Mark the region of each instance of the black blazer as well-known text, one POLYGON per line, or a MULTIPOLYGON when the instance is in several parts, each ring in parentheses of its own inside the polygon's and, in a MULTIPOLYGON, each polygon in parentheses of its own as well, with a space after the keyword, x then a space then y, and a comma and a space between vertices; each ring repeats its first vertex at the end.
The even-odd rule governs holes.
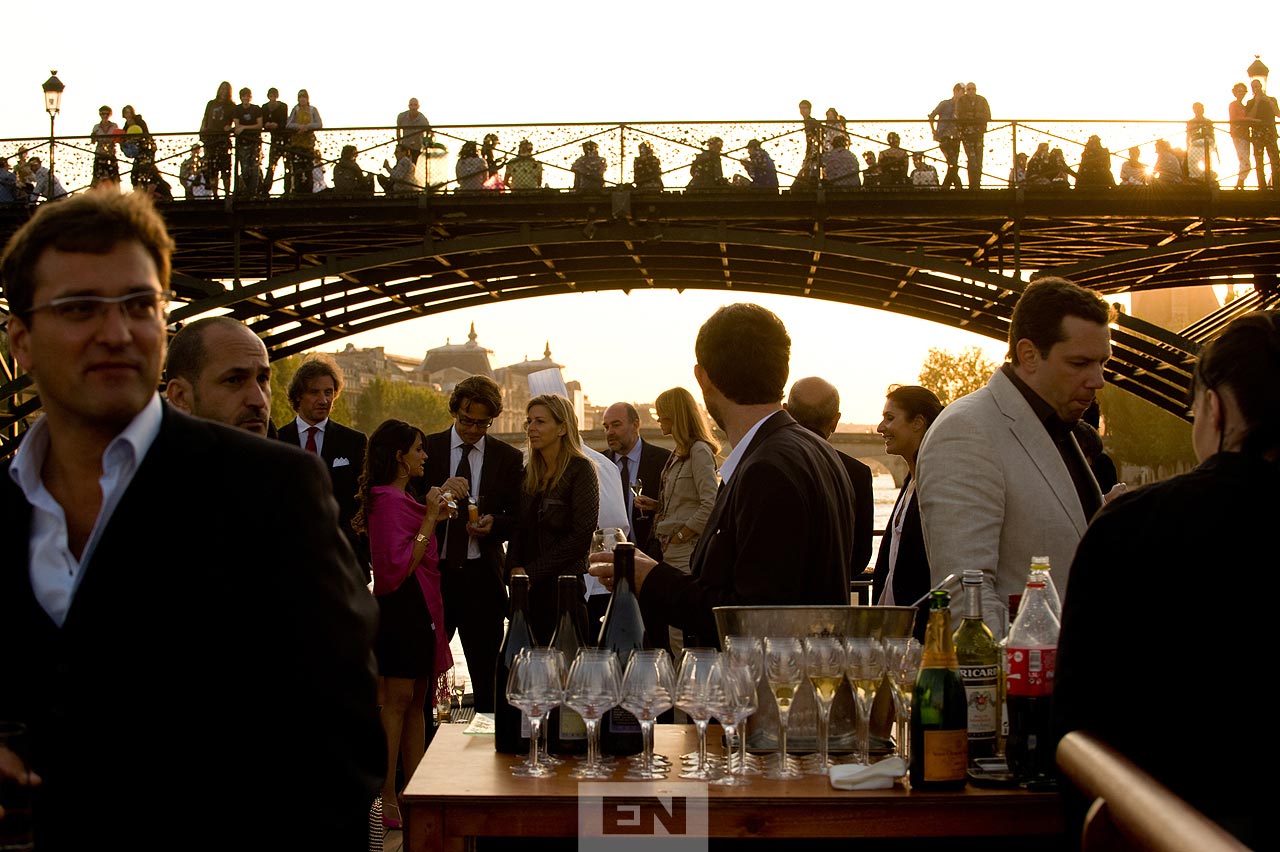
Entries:
POLYGON ((63 626, 58 627, 34 599, 28 571, 31 506, 0 464, 0 534, 8 551, 0 562, 0 648, 7 649, 0 677, 0 717, 27 722, 33 738, 32 768, 44 777, 34 806, 40 850, 87 849, 100 845, 103 826, 119 824, 121 814, 145 812, 146 828, 129 845, 160 850, 182 836, 182 845, 200 849, 267 847, 363 848, 370 804, 383 779, 385 746, 378 715, 372 643, 376 610, 345 539, 337 534, 337 509, 318 461, 302 452, 220 424, 193 419, 165 405, 162 427, 96 544, 63 626))
MULTIPOLYGON (((907 507, 898 547, 897 564, 894 574, 893 594, 896 605, 905 606, 925 595, 930 589, 932 580, 922 531, 918 493, 907 507)), ((892 513, 880 545, 873 576, 872 603, 878 602, 887 582, 892 532, 892 513)), ((918 608, 914 626, 914 636, 923 642, 927 622, 929 602, 925 600, 918 608)), ((897 512, 911 479, 909 475, 895 502, 893 513, 897 512)))
MULTIPOLYGON (((330 476, 334 496, 339 506, 339 525, 360 558, 362 566, 368 565, 368 545, 351 529, 351 521, 357 509, 356 497, 359 478, 363 470, 368 438, 364 433, 337 423, 331 419, 326 424, 320 455, 330 476), (345 458, 348 464, 335 465, 345 458)), ((296 447, 301 446, 296 418, 279 428, 277 439, 296 447)))
POLYGON ((853 556, 850 568, 850 577, 855 578, 863 573, 869 564, 871 552, 874 527, 874 501, 871 468, 858 460, 838 450, 837 455, 844 466, 851 483, 855 498, 854 511, 855 519, 853 531, 853 556))
MULTIPOLYGON (((503 543, 509 540, 513 532, 519 507, 523 470, 523 460, 520 450, 491 436, 484 438, 484 458, 479 489, 481 513, 494 515, 494 526, 491 534, 479 538, 481 558, 499 574, 503 564, 503 543)), ((422 484, 427 488, 439 485, 455 474, 450 464, 452 427, 428 436, 426 446, 428 454, 422 484)), ((447 520, 441 520, 436 533, 441 554, 444 554, 447 520)), ((455 521, 465 536, 466 511, 464 505, 460 505, 459 518, 455 521)))
POLYGON ((642 588, 641 601, 648 616, 691 632, 699 643, 716 644, 718 637, 712 607, 728 605, 847 605, 849 600, 849 567, 852 555, 853 493, 848 478, 832 447, 817 435, 798 425, 788 412, 778 411, 762 424, 726 486, 722 486, 711 515, 691 559, 691 576, 663 562, 649 573, 642 588))
MULTIPOLYGON (((640 439, 641 453, 638 475, 644 486, 642 493, 657 500, 661 485, 662 472, 671 454, 668 450, 640 439)), ((641 549, 657 560, 661 560, 661 549, 653 533, 655 512, 648 512, 643 519, 637 519, 634 504, 632 504, 631 523, 631 538, 641 549)), ((616 464, 618 454, 611 450, 605 450, 604 455, 616 464)))

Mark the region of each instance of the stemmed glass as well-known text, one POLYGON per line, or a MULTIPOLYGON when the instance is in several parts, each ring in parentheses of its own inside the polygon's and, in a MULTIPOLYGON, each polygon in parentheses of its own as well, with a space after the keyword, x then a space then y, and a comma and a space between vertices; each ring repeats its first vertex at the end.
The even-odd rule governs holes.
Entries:
MULTIPOLYGON (((716 665, 722 688, 713 698, 718 699, 712 709, 713 714, 721 723, 725 732, 729 748, 725 761, 727 774, 708 782, 713 785, 728 786, 741 786, 751 783, 745 775, 735 772, 732 754, 735 736, 742 740, 741 726, 757 709, 757 685, 745 667, 735 666, 727 655, 722 653, 716 665)), ((717 673, 712 674, 713 682, 717 677, 717 673)))
POLYGON ((802 773, 789 764, 787 753, 787 728, 790 709, 800 683, 805 676, 803 644, 799 638, 780 637, 766 637, 764 641, 765 655, 765 674, 777 705, 779 718, 778 735, 778 762, 764 773, 764 777, 777 780, 788 780, 802 777, 802 773))
POLYGON ((676 706, 683 711, 694 721, 698 739, 697 762, 695 767, 682 773, 681 778, 700 780, 710 780, 719 774, 707 765, 706 730, 715 706, 722 702, 723 682, 720 670, 715 665, 719 658, 718 652, 701 649, 693 651, 686 649, 676 681, 676 706))
POLYGON ((641 727, 643 743, 642 763, 631 768, 626 774, 626 778, 650 780, 667 778, 667 772, 654 763, 654 727, 657 717, 673 707, 675 692, 675 674, 668 651, 662 649, 633 651, 628 660, 621 684, 621 706, 636 717, 641 727))
POLYGON ((806 674, 814 690, 818 708, 818 750, 811 768, 807 770, 807 774, 827 775, 828 771, 829 724, 832 704, 845 675, 845 650, 839 638, 830 636, 811 636, 803 640, 806 674))
POLYGON ((594 530, 592 542, 591 552, 612 552, 617 544, 626 542, 625 533, 619 528, 603 528, 594 530))
MULTIPOLYGON (((637 497, 642 496, 643 488, 643 481, 637 477, 630 487, 633 495, 637 497)), ((641 520, 647 518, 647 516, 643 509, 637 508, 636 515, 636 520, 641 520)))
POLYGON ((895 687, 893 692, 895 707, 897 748, 899 757, 909 766, 909 726, 912 709, 913 692, 921 661, 922 645, 913 637, 891 637, 884 640, 886 670, 895 687))
POLYGON ((877 689, 886 672, 884 647, 878 639, 867 637, 847 637, 844 642, 845 648, 845 672, 853 689, 857 713, 858 725, 857 733, 858 743, 857 763, 870 765, 870 716, 877 689))
MULTIPOLYGON (((724 654, 729 660, 733 668, 745 671, 750 681, 751 687, 754 692, 764 672, 764 651, 763 638, 743 635, 730 635, 725 637, 724 654)), ((739 726, 739 755, 737 771, 739 775, 750 775, 759 774, 759 770, 749 762, 746 744, 746 731, 739 726)), ((731 765, 732 760, 725 761, 731 765)))
POLYGON ((563 655, 557 649, 537 648, 521 652, 513 662, 506 687, 506 697, 509 702, 525 712, 530 722, 530 753, 528 762, 513 766, 512 775, 519 777, 546 777, 554 774, 554 770, 539 761, 538 741, 544 717, 563 700, 563 655))
POLYGON ((582 779, 603 779, 612 777, 612 772, 602 764, 599 752, 599 730, 601 717, 618 704, 621 697, 621 674, 616 653, 608 649, 581 648, 570 666, 563 703, 583 717, 587 732, 587 756, 585 761, 569 773, 571 777, 582 779))
POLYGON ((463 702, 467 680, 466 676, 458 671, 456 666, 450 671, 450 686, 453 697, 457 700, 458 713, 461 714, 463 707, 463 702))

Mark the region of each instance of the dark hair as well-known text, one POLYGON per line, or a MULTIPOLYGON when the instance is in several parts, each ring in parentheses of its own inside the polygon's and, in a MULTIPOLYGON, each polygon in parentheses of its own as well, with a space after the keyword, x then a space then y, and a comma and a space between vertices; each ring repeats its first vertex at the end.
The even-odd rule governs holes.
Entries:
POLYGON ((278 97, 280 93, 276 87, 272 87, 267 90, 267 94, 268 98, 273 96, 278 97))
POLYGON ((226 99, 230 100, 232 89, 231 84, 227 81, 223 81, 219 84, 215 100, 222 100, 224 88, 226 92, 226 99))
POLYGON ((224 328, 229 331, 241 329, 252 332, 240 322, 228 316, 206 317, 184 325, 173 337, 169 343, 165 368, 165 381, 171 381, 175 378, 184 378, 194 384, 202 371, 207 357, 206 336, 211 329, 224 328))
POLYGON ((250 95, 253 93, 249 87, 243 87, 239 90, 238 95, 243 98, 246 95, 250 95))
POLYGON ((477 374, 468 377, 455 385, 448 402, 448 410, 451 415, 457 415, 462 408, 473 403, 480 403, 488 409, 491 418, 500 414, 503 409, 501 388, 494 380, 486 376, 477 374))
POLYGON ((380 424, 370 436, 366 450, 364 467, 358 481, 356 499, 359 506, 351 521, 352 529, 358 533, 367 532, 368 511, 371 507, 371 488, 393 483, 399 474, 397 454, 409 452, 416 438, 420 438, 425 446, 426 437, 422 430, 401 420, 389 419, 380 424))
POLYGON ((468 158, 478 158, 477 143, 474 141, 465 141, 460 147, 458 155, 459 159, 468 158))
POLYGON ((812 108, 811 102, 806 99, 799 101, 798 106, 803 107, 808 107, 812 108))
POLYGON ((891 385, 886 394, 886 399, 902 409, 909 420, 923 416, 927 430, 931 426, 943 409, 944 405, 932 391, 922 386, 902 385, 891 385))
POLYGON ((750 303, 737 303, 721 307, 700 327, 695 346, 696 359, 717 389, 733 402, 741 405, 777 403, 781 400, 788 375, 791 340, 781 320, 766 308, 750 303))
POLYGON ((1100 296, 1061 277, 1046 276, 1035 279, 1023 292, 1015 306, 1010 320, 1008 357, 1015 366, 1019 363, 1016 348, 1020 340, 1028 338, 1045 358, 1053 345, 1065 339, 1063 319, 1072 316, 1105 326, 1111 317, 1108 305, 1100 296))
POLYGON ((348 144, 343 146, 341 153, 341 159, 354 159, 354 158, 358 151, 357 147, 354 145, 348 144))
POLYGON ((331 378, 335 386, 335 396, 341 392, 343 382, 341 369, 333 358, 326 354, 318 353, 307 356, 293 376, 288 389, 288 398, 291 405, 295 410, 300 403, 301 397, 308 383, 322 376, 327 376, 331 378))
POLYGON ((1268 310, 1254 312, 1233 320, 1218 337, 1209 343, 1196 362, 1192 386, 1192 399, 1197 391, 1216 389, 1223 386, 1229 388, 1244 420, 1246 431, 1242 443, 1243 452, 1256 455, 1280 448, 1280 312, 1268 310))
POLYGON ((0 262, 0 277, 11 312, 25 323, 30 325, 32 303, 36 287, 35 269, 44 252, 51 249, 63 252, 105 255, 123 242, 136 241, 147 251, 155 264, 160 288, 166 291, 169 287, 172 253, 174 246, 163 221, 146 193, 89 192, 77 195, 54 204, 41 205, 33 217, 9 239, 0 262))

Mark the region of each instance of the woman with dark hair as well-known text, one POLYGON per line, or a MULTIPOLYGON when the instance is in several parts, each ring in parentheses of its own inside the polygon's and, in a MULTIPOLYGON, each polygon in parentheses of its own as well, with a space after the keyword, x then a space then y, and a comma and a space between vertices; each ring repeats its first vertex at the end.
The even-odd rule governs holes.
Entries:
POLYGON ((460 147, 456 167, 456 175, 459 191, 479 191, 484 189, 484 183, 488 176, 488 166, 486 162, 479 154, 476 143, 472 141, 466 141, 460 147))
MULTIPOLYGON (((873 599, 877 605, 906 606, 927 594, 931 581, 930 569, 925 549, 918 502, 915 498, 915 479, 917 455, 925 434, 944 406, 933 392, 924 387, 895 385, 890 388, 886 398, 882 420, 876 429, 885 439, 886 453, 902 456, 908 464, 908 476, 897 499, 879 549, 873 576, 873 599)), ((921 611, 915 620, 914 631, 917 638, 923 641, 927 619, 927 601, 920 605, 921 611)))
POLYGON ((499 137, 494 133, 485 134, 481 150, 481 154, 486 163, 487 175, 482 185, 484 189, 501 191, 505 190, 506 186, 501 174, 502 167, 507 159, 498 160, 498 151, 499 137))
POLYGON ((359 507, 351 523, 357 533, 368 534, 376 597, 380 616, 374 650, 378 665, 381 718, 386 737, 387 767, 382 793, 384 827, 397 829, 401 826, 395 783, 398 757, 402 762, 404 779, 410 778, 425 750, 426 736, 424 712, 438 676, 453 664, 444 626, 437 544, 434 533, 439 517, 450 510, 437 487, 427 492, 425 505, 417 502, 408 491, 409 482, 421 476, 427 456, 423 431, 400 420, 386 420, 370 436, 357 496, 359 507))
POLYGON ((1100 136, 1091 135, 1082 149, 1077 175, 1076 188, 1110 188, 1115 186, 1115 179, 1111 169, 1110 151, 1101 144, 1100 136))
POLYGON ((585 595, 585 583, 580 579, 586 571, 592 536, 598 522, 600 493, 594 464, 584 455, 574 413, 567 399, 557 394, 542 394, 531 399, 526 408, 527 457, 517 525, 507 549, 508 573, 524 573, 530 577, 529 618, 536 643, 549 644, 556 619, 557 577, 567 575, 579 577, 580 593, 585 595))
MULTIPOLYGON (((1239 746, 1212 749, 1213 771, 1175 746, 1190 735, 1208 742, 1215 732, 1199 715, 1156 710, 1143 696, 1148 688, 1191 687, 1190 679, 1208 677, 1215 683, 1252 686, 1265 676, 1274 639, 1267 592, 1276 567, 1275 526, 1280 514, 1280 312, 1263 310, 1237 318, 1206 347, 1195 366, 1192 391, 1192 442, 1199 466, 1187 473, 1128 492, 1108 503, 1090 524, 1076 552, 1064 601, 1053 691, 1055 734, 1087 729, 1251 848, 1262 848, 1271 832, 1269 785, 1223 783, 1226 778, 1252 778, 1274 749, 1239 746), (1157 647, 1170 634, 1180 637, 1175 653, 1132 653, 1157 647), (1201 635, 1184 628, 1206 621, 1221 625, 1201 635), (1255 597, 1256 605, 1230 607, 1255 597)), ((1195 690, 1195 702, 1207 697, 1195 690)))
POLYGON ((205 151, 205 181, 212 193, 212 197, 217 198, 218 177, 222 176, 226 196, 231 196, 231 131, 235 106, 232 99, 232 86, 227 80, 219 84, 215 98, 207 102, 200 129, 200 139, 205 151))

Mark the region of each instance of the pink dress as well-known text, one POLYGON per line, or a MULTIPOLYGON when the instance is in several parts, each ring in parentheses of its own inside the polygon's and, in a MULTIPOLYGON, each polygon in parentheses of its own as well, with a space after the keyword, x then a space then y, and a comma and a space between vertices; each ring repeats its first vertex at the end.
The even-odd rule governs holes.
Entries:
POLYGON ((436 537, 432 534, 416 566, 409 563, 427 508, 395 486, 375 486, 371 491, 371 508, 366 512, 375 592, 382 616, 375 648, 381 674, 396 677, 434 677, 452 667, 453 661, 444 627, 444 614, 436 537), (429 644, 435 647, 430 661, 420 659, 429 644), (423 662, 432 662, 430 673, 423 672, 423 662), (408 591, 416 588, 420 595, 408 591))

